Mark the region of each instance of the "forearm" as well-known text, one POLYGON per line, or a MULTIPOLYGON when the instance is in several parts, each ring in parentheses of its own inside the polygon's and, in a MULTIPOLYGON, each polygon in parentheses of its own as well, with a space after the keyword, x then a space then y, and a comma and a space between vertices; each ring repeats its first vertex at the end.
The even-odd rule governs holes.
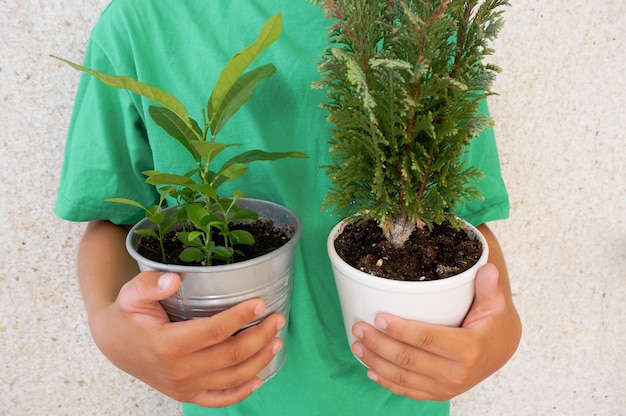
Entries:
POLYGON ((484 234, 489 246, 489 262, 495 265, 498 270, 498 287, 503 295, 504 304, 502 307, 502 323, 503 329, 499 332, 500 336, 499 341, 501 344, 501 351, 506 351, 506 360, 509 359, 517 348, 521 338, 522 328, 521 320, 514 304, 510 280, 503 251, 496 237, 486 224, 482 224, 477 228, 484 234))
POLYGON ((139 271, 135 261, 129 256, 125 248, 125 239, 128 230, 124 227, 115 225, 107 221, 93 221, 88 224, 79 248, 77 270, 79 284, 87 311, 90 316, 96 310, 111 304, 115 301, 122 286, 136 275, 139 271))

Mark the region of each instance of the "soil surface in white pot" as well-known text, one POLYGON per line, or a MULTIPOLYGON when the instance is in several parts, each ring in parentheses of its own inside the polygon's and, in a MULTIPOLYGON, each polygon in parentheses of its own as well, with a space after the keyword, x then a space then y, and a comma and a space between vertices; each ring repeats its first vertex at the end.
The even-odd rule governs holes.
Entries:
MULTIPOLYGON (((236 253, 234 257, 235 262, 252 259, 269 253, 279 248, 285 244, 290 240, 289 236, 294 234, 293 230, 277 227, 272 220, 259 219, 259 220, 249 222, 232 224, 230 228, 233 230, 239 229, 248 231, 252 234, 255 240, 255 244, 251 245, 239 244, 235 246, 236 253)), ((156 262, 169 264, 182 265, 191 265, 200 266, 203 264, 185 262, 179 259, 179 255, 183 251, 185 247, 177 237, 175 232, 170 232, 165 236, 164 243, 167 261, 163 262, 161 251, 158 240, 152 237, 142 236, 138 246, 136 249, 139 254, 146 258, 156 262)), ((213 239, 218 245, 223 243, 223 239, 219 234, 218 230, 213 229, 213 239)), ((225 263, 218 260, 214 260, 212 265, 219 265, 225 263)))
POLYGON ((384 237, 381 229, 375 221, 367 221, 361 224, 348 224, 335 240, 335 248, 339 256, 352 267, 375 276, 396 280, 413 281, 438 280, 458 274, 472 267, 482 255, 482 244, 478 241, 471 240, 464 230, 456 230, 448 224, 437 225, 432 228, 416 229, 402 248, 394 248, 384 237))

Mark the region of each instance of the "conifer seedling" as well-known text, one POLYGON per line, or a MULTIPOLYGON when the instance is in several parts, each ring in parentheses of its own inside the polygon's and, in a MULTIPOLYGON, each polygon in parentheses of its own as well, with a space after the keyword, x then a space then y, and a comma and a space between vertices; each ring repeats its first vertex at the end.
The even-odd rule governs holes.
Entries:
POLYGON ((494 52, 489 46, 502 26, 503 7, 509 5, 507 0, 423 0, 415 1, 385 0, 314 0, 331 20, 328 37, 328 45, 319 67, 323 78, 313 86, 327 90, 326 107, 333 134, 330 143, 331 163, 325 167, 332 184, 324 203, 331 212, 362 220, 373 219, 380 225, 386 238, 396 247, 401 247, 416 227, 422 228, 448 222, 458 228, 463 222, 454 216, 455 208, 464 202, 481 196, 475 184, 482 174, 477 168, 460 163, 460 159, 470 141, 493 124, 490 116, 478 114, 480 101, 493 93, 491 89, 499 68, 483 60, 494 52))

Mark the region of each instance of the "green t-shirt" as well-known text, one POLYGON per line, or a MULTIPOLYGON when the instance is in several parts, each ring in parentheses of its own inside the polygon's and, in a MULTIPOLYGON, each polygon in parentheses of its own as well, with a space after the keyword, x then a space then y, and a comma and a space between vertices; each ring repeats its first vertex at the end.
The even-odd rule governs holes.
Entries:
MULTIPOLYGON (((286 363, 280 372, 245 401, 225 409, 205 409, 184 404, 186 414, 245 415, 447 415, 449 403, 418 402, 392 394, 367 378, 365 368, 353 357, 346 340, 336 291, 325 245, 328 232, 338 220, 319 208, 329 184, 321 166, 328 161, 327 142, 329 133, 324 111, 318 106, 325 98, 325 92, 311 89, 311 83, 319 78, 316 66, 325 47, 327 22, 321 10, 306 0, 230 0, 217 2, 208 0, 114 0, 104 12, 94 29, 84 59, 85 66, 104 72, 130 76, 173 93, 190 111, 190 115, 198 120, 220 71, 233 54, 252 42, 267 18, 280 11, 283 15, 283 31, 280 39, 263 54, 257 64, 275 63, 278 73, 261 83, 249 103, 236 114, 221 134, 220 140, 227 143, 242 143, 244 149, 293 150, 306 152, 310 159, 288 159, 275 162, 254 162, 238 188, 250 196, 272 200, 287 205, 300 215, 305 230, 297 249, 286 363)), ((151 205, 157 197, 140 172, 151 169, 183 173, 193 169, 193 164, 180 145, 154 124, 148 114, 149 101, 127 92, 108 88, 94 78, 82 74, 71 122, 55 212, 62 218, 73 221, 104 219, 117 223, 134 223, 144 213, 124 205, 102 202, 109 197, 128 197, 151 205)), ((478 183, 485 199, 467 204, 458 213, 474 224, 506 218, 508 214, 508 197, 502 180, 493 133, 489 130, 473 142, 466 160, 484 170, 485 178, 478 183)))

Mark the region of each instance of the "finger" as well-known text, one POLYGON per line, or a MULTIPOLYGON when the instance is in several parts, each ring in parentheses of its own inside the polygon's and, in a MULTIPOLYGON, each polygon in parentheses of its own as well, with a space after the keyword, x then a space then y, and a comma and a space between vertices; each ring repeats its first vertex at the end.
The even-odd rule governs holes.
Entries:
MULTIPOLYGON (((252 299, 241 303, 210 317, 195 319, 187 321, 173 323, 168 326, 168 336, 177 341, 178 353, 183 354, 189 354, 213 346, 222 342, 230 337, 235 333, 248 324, 260 318, 265 311, 265 305, 263 301, 259 299, 252 299)), ((273 317, 274 327, 272 331, 271 325, 264 325, 263 328, 273 333, 272 337, 276 335, 277 320, 273 317)))
MULTIPOLYGON (((278 332, 284 325, 285 319, 282 315, 274 314, 264 319, 262 323, 251 327, 220 343, 205 349, 195 352, 193 356, 193 364, 201 368, 204 373, 208 373, 231 367, 248 360, 264 348, 268 348, 268 344, 272 344, 269 348, 275 355, 282 347, 282 342, 276 336, 278 332)), ((270 359, 272 355, 267 355, 270 359)))
POLYGON ((230 406, 243 400, 252 394, 256 390, 262 386, 262 381, 257 377, 238 387, 224 390, 212 391, 214 390, 204 390, 191 399, 185 401, 205 407, 212 408, 218 408, 230 406))
MULTIPOLYGON (((403 319, 389 314, 382 313, 377 316, 374 321, 377 329, 389 337, 419 349, 430 354, 448 359, 455 357, 464 351, 468 343, 470 335, 469 331, 461 328, 456 328, 427 324, 420 322, 403 319)), ((365 330, 367 330, 368 325, 361 323, 357 323, 365 330)), ((372 327, 370 327, 368 333, 372 333, 372 327)))
POLYGON ((355 325, 355 335, 361 339, 352 346, 354 354, 373 370, 384 373, 386 377, 390 377, 392 372, 400 368, 409 370, 414 373, 421 374, 430 379, 438 378, 439 374, 454 371, 455 362, 446 357, 437 355, 393 338, 367 325, 362 329, 355 325), (383 367, 390 367, 384 372, 383 367))
MULTIPOLYGON (((368 377, 383 387, 392 391, 396 394, 411 397, 417 400, 432 400, 432 392, 440 390, 440 385, 436 378, 432 376, 431 369, 437 368, 433 365, 432 360, 443 360, 438 357, 426 357, 419 363, 427 363, 422 372, 419 368, 410 370, 396 364, 391 360, 366 347, 360 340, 353 344, 352 349, 353 353, 368 367, 368 377)), ((389 350, 384 348, 384 342, 376 345, 383 347, 379 350, 384 352, 389 350)), ((422 356, 431 355, 421 351, 422 356)), ((385 338, 384 334, 378 334, 383 338, 385 338)))
POLYGON ((372 370, 368 370, 368 377, 381 386, 400 396, 409 397, 415 400, 422 401, 445 401, 450 399, 456 395, 448 393, 445 387, 434 380, 424 377, 416 376, 398 368, 398 372, 385 377, 378 373, 372 370))
POLYGON ((226 368, 212 372, 195 381, 205 389, 210 390, 226 390, 237 387, 246 383, 257 376, 271 361, 282 348, 283 344, 280 339, 274 338, 260 350, 244 361, 226 368))

